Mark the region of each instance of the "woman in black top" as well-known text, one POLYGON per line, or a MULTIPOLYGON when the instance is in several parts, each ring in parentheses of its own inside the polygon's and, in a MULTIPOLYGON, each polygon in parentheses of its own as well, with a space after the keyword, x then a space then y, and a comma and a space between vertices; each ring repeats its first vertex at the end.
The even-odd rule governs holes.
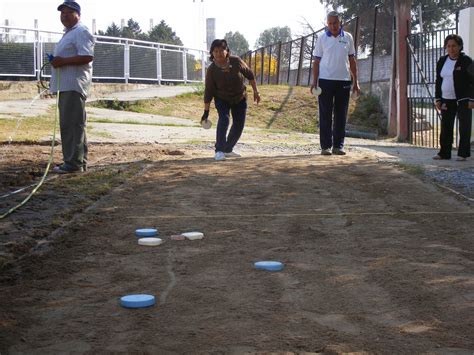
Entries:
POLYGON ((436 107, 441 113, 440 151, 433 159, 437 160, 444 159, 450 159, 453 140, 453 133, 455 118, 458 117, 459 123, 459 134, 458 161, 463 161, 470 156, 470 147, 472 120, 472 116, 470 108, 471 104, 474 100, 473 95, 474 80, 471 74, 473 63, 471 58, 462 52, 463 46, 463 42, 460 36, 452 34, 445 38, 444 44, 447 54, 439 59, 436 67, 435 100, 436 107))

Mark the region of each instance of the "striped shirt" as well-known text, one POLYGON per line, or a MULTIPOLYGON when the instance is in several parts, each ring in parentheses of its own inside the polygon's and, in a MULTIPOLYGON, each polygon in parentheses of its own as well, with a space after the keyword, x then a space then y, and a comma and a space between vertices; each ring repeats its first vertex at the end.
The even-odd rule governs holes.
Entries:
MULTIPOLYGON (((58 90, 58 80, 59 82, 59 91, 76 91, 86 97, 90 87, 92 79, 92 62, 82 65, 68 65, 60 67, 56 69, 53 68, 52 73, 50 87, 51 92, 56 93, 58 90)), ((56 46, 53 55, 61 57, 88 56, 94 56, 94 49, 95 39, 86 27, 79 23, 67 30, 56 46)))

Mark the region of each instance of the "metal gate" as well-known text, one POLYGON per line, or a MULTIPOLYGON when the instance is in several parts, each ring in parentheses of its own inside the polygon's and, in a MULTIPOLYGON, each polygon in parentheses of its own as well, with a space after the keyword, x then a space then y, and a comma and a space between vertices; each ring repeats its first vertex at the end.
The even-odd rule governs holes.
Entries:
MULTIPOLYGON (((408 56, 409 54, 408 63, 409 67, 408 74, 408 121, 409 137, 410 143, 426 147, 439 148, 439 137, 441 124, 441 117, 434 105, 435 86, 436 74, 436 64, 439 58, 445 54, 444 45, 444 40, 447 35, 457 33, 457 28, 451 28, 425 33, 420 33, 412 34, 407 38, 408 56)), ((457 126, 454 134, 457 136, 457 126)), ((454 142, 458 141, 454 138, 454 142)))

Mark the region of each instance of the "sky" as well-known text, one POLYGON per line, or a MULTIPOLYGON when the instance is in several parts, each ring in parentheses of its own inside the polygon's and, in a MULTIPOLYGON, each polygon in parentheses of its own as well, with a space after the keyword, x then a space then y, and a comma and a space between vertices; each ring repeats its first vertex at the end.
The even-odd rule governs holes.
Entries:
MULTIPOLYGON (((82 7, 81 21, 92 30, 93 18, 96 22, 96 29, 104 31, 113 22, 120 26, 122 19, 126 21, 131 18, 138 22, 143 32, 149 32, 151 19, 156 26, 162 19, 173 29, 186 47, 197 49, 206 49, 204 30, 205 18, 216 18, 216 38, 223 38, 227 32, 239 32, 248 40, 251 50, 262 31, 274 27, 290 27, 294 38, 309 33, 302 25, 307 22, 316 30, 322 28, 326 11, 319 0, 297 0, 293 2, 281 0, 266 1, 262 0, 240 0, 236 1, 216 0, 121 0, 76 0, 82 7)), ((0 24, 4 25, 7 18, 10 26, 34 28, 34 19, 38 19, 39 29, 62 32, 57 6, 61 4, 63 0, 0 0, 0 24)))

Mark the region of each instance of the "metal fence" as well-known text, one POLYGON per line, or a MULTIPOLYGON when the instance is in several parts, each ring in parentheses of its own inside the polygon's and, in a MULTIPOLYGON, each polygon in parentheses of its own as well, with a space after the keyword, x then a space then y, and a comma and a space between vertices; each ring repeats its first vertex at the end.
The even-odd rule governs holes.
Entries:
MULTIPOLYGON (((130 39, 95 35, 96 41, 93 68, 93 80, 107 82, 141 82, 157 84, 172 82, 184 83, 193 82, 203 82, 205 75, 205 69, 207 65, 207 52, 174 45, 130 39)), ((0 26, 0 78, 15 80, 21 78, 35 80, 49 77, 51 73, 51 67, 42 65, 48 62, 47 53, 52 53, 56 44, 60 39, 63 33, 5 26, 0 26)))
MULTIPOLYGON (((254 72, 257 80, 260 84, 273 84, 304 85, 302 86, 310 85, 312 80, 312 54, 318 37, 326 30, 323 28, 309 35, 287 42, 278 42, 265 47, 260 48, 242 55, 242 58, 254 72)), ((358 45, 357 41, 359 28, 358 23, 358 17, 352 19, 344 24, 344 30, 349 32, 353 35, 356 49, 358 45)))
MULTIPOLYGON (((444 40, 446 36, 457 32, 456 28, 451 28, 425 33, 421 33, 411 34, 407 40, 408 51, 409 55, 408 100, 409 133, 410 143, 428 147, 438 147, 441 119, 440 115, 434 105, 434 101, 436 74, 436 64, 439 58, 445 54, 444 45, 444 40)), ((457 138, 457 128, 455 134, 457 138)))

